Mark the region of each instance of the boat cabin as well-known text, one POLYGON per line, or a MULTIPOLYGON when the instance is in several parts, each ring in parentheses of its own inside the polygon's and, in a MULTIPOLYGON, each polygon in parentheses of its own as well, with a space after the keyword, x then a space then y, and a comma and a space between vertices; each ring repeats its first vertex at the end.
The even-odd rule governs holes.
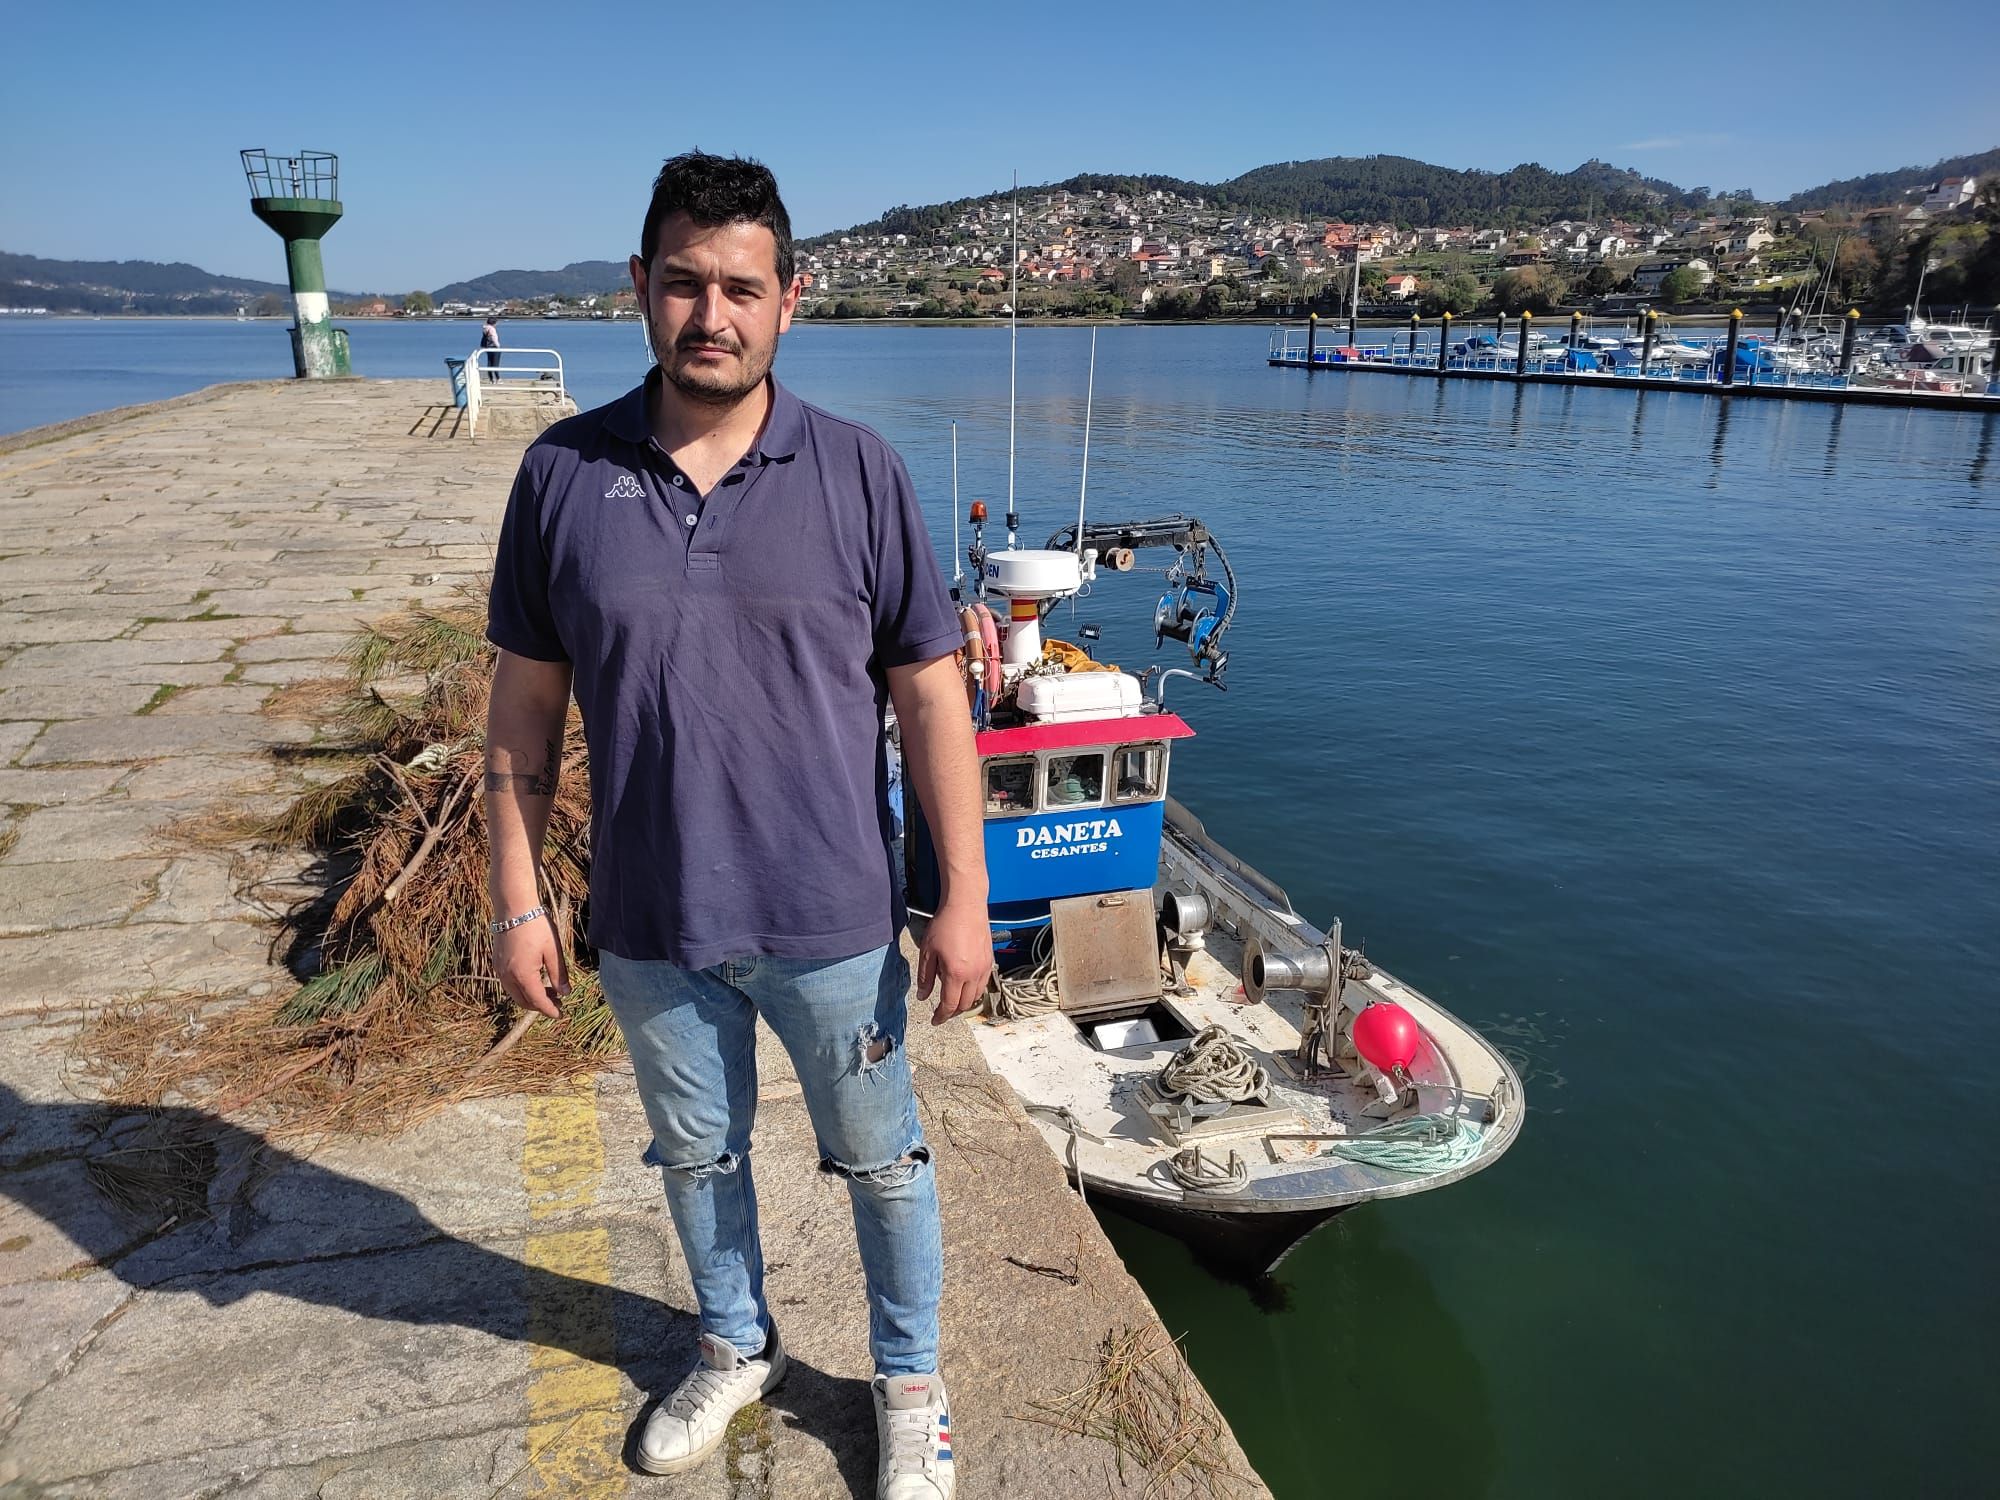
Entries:
MULTIPOLYGON (((1155 713, 1034 723, 978 733, 990 915, 1004 965, 1017 936, 1029 941, 1048 923, 1050 902, 1067 897, 1154 887, 1157 876, 1172 742, 1192 736, 1193 730, 1175 714, 1155 713)), ((940 885, 935 852, 920 807, 910 798, 907 851, 910 900, 921 910, 935 910, 940 885)))

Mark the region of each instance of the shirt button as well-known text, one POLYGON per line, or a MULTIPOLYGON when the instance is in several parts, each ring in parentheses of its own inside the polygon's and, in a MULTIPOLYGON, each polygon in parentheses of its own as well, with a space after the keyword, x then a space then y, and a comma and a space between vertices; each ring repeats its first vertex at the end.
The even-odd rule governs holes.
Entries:
POLYGON ((685 518, 685 523, 690 527, 696 526, 698 519, 696 515, 692 514, 688 514, 685 518))

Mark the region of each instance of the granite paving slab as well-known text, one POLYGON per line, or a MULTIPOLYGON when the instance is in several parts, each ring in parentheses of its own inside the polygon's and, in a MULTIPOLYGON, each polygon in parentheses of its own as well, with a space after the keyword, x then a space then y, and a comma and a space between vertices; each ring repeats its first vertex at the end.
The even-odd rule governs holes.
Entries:
MULTIPOLYGON (((623 1462, 629 1427, 679 1377, 693 1355, 693 1297, 653 1170, 639 1161, 647 1131, 629 1071, 613 1066, 567 1094, 467 1101, 394 1138, 276 1139, 257 1118, 221 1120, 179 1099, 147 1112, 102 1103, 84 1029, 104 1006, 171 1003, 195 1027, 218 1009, 292 986, 273 909, 318 889, 300 853, 177 844, 180 818, 270 807, 329 768, 273 756, 316 730, 261 710, 273 687, 339 672, 338 652, 354 628, 409 603, 482 593, 504 500, 528 432, 470 440, 420 420, 442 381, 234 385, 0 442, 0 839, 0 1400, 0 1496, 102 1500, 667 1494, 623 1462)), ((1149 1479, 1099 1443, 1028 1420, 1036 1404, 1075 1384, 1104 1332, 1158 1321, 1036 1134, 989 1078, 964 1027, 915 1027, 909 1041, 945 1211, 945 1354, 966 1496, 1094 1497, 1144 1494, 1149 1479)), ((783 1053, 762 1037, 756 1146, 771 1301, 796 1360, 787 1384, 742 1421, 715 1462, 670 1484, 687 1498, 873 1494, 865 1300, 844 1185, 818 1171, 811 1129, 783 1053)), ((1249 1474, 1225 1428, 1224 1456, 1249 1474)))

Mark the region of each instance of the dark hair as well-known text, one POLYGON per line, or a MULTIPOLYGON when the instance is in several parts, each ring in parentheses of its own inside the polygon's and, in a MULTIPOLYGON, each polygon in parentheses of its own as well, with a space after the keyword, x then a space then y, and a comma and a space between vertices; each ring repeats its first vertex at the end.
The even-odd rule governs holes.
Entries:
POLYGON ((741 222, 760 224, 770 230, 776 242, 776 268, 781 290, 790 285, 794 274, 794 255, 789 217, 770 169, 753 159, 713 155, 696 150, 667 159, 656 178, 642 230, 640 255, 649 267, 657 247, 660 224, 670 215, 684 211, 697 226, 711 227, 741 222))

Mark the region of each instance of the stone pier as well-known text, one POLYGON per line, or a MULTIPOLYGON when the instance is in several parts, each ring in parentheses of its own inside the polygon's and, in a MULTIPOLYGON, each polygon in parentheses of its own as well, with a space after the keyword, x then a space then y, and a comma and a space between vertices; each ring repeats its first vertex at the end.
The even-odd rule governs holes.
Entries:
MULTIPOLYGON (((98 1103, 77 1050, 79 1029, 96 1008, 167 994, 259 995, 294 982, 276 963, 278 917, 320 878, 300 852, 198 847, 181 829, 216 809, 275 809, 301 788, 315 724, 272 711, 282 688, 333 673, 338 650, 361 623, 481 582, 523 437, 444 437, 436 381, 236 385, 0 441, 0 1325, 0 1497, 473 1497, 646 1494, 803 1497, 873 1494, 873 1442, 861 1277, 843 1187, 816 1172, 811 1132, 782 1052, 764 1047, 758 1178, 774 1308, 796 1363, 785 1386, 735 1425, 724 1453, 698 1474, 652 1481, 623 1461, 631 1421, 686 1368, 695 1339, 691 1291, 667 1222, 629 1073, 615 1066, 571 1093, 470 1102, 394 1138, 268 1141, 252 1119, 219 1120, 182 1105, 143 1115, 98 1103), (163 1221, 119 1207, 108 1169, 162 1145, 194 1154, 204 1186, 163 1221)), ((913 1027, 911 1041, 946 1210, 945 1349, 966 1498, 1145 1494, 1152 1477, 1101 1441, 1035 1419, 1090 1379, 1097 1345, 1111 1330, 1158 1330, 1157 1317, 960 1026, 913 1027)), ((1216 1493, 1264 1494, 1221 1419, 1218 1450, 1242 1478, 1216 1493)))

